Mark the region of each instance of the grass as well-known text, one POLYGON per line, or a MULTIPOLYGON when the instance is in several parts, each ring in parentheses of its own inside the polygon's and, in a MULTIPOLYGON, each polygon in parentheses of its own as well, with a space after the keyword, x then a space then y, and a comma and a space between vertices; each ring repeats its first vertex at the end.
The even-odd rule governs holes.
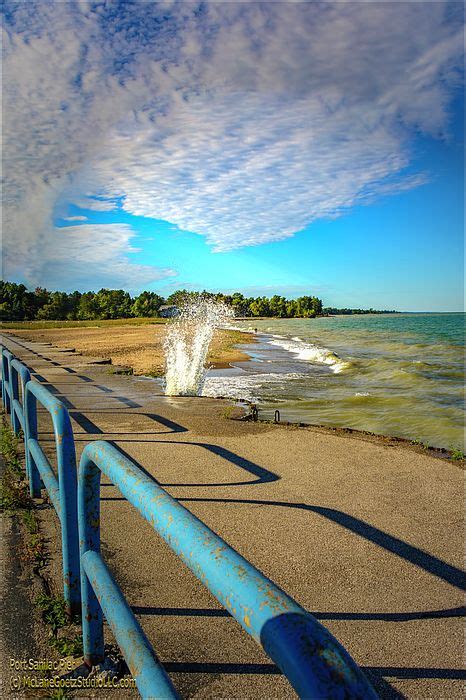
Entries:
POLYGON ((35 603, 42 612, 42 616, 44 621, 51 629, 53 633, 64 627, 68 624, 68 618, 66 612, 65 601, 61 598, 51 596, 41 592, 36 598, 35 603))
POLYGON ((459 448, 452 448, 451 451, 451 459, 454 461, 461 461, 465 459, 465 453, 459 448))
MULTIPOLYGON (((30 496, 19 454, 20 437, 15 436, 7 421, 7 417, 3 414, 1 424, 0 446, 4 464, 4 468, 0 484, 0 497, 2 510, 21 519, 27 533, 24 542, 24 551, 21 558, 32 563, 33 568, 38 574, 47 563, 48 557, 44 539, 40 533, 38 520, 35 511, 35 503, 30 496)), ((43 620, 50 629, 50 645, 59 654, 61 658, 69 656, 77 657, 83 655, 82 636, 77 634, 73 626, 76 621, 70 620, 67 614, 64 598, 41 593, 37 597, 35 601, 36 606, 41 610, 43 620)))
POLYGON ((7 424, 3 416, 2 421, 0 443, 1 452, 5 465, 0 484, 0 506, 3 511, 14 511, 31 510, 34 506, 29 494, 28 488, 23 476, 24 476, 19 456, 19 438, 17 438, 7 424))
POLYGON ((66 690, 62 688, 58 688, 58 689, 51 691, 49 695, 47 695, 48 700, 69 700, 71 697, 67 692, 66 690))
POLYGON ((60 328, 82 328, 95 327, 134 326, 160 324, 165 324, 168 319, 155 317, 136 318, 106 319, 96 320, 56 320, 3 322, 1 327, 6 330, 36 330, 60 328))
POLYGON ((428 450, 430 449, 430 445, 429 444, 424 442, 419 439, 414 439, 410 441, 413 446, 417 446, 423 448, 424 450, 428 450))
POLYGON ((20 437, 16 437, 3 416, 2 421, 0 443, 1 451, 4 461, 4 470, 0 483, 0 507, 2 511, 17 515, 23 523, 28 534, 22 554, 22 558, 31 562, 37 571, 44 567, 47 562, 47 555, 44 541, 39 532, 39 525, 36 515, 34 502, 30 496, 24 473, 19 456, 19 443, 20 437))
POLYGON ((59 596, 52 596, 45 593, 41 593, 37 597, 35 601, 36 606, 41 610, 42 618, 49 628, 51 632, 50 645, 59 653, 61 657, 73 656, 74 657, 81 656, 83 652, 82 636, 77 634, 71 636, 59 635, 59 631, 70 629, 74 621, 71 622, 66 612, 66 607, 64 599, 59 596))

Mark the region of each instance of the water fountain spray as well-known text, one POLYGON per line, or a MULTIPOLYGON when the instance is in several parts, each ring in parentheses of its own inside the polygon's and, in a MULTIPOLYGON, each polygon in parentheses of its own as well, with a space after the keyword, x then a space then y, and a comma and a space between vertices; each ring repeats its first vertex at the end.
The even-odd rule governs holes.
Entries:
POLYGON ((201 394, 206 374, 205 363, 209 348, 215 329, 227 324, 234 314, 233 309, 225 304, 201 297, 182 306, 179 315, 169 322, 164 347, 166 362, 165 385, 165 394, 171 396, 197 396, 201 394))

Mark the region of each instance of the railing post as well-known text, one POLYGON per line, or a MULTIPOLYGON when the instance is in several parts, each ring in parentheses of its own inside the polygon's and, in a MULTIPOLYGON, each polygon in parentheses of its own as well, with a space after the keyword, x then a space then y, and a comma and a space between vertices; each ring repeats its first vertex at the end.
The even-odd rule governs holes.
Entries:
POLYGON ((77 472, 74 439, 68 411, 63 406, 58 417, 58 423, 59 435, 56 435, 61 512, 62 545, 63 557, 64 589, 64 597, 68 605, 70 615, 77 614, 81 611, 79 549, 79 542, 77 516, 77 472))
POLYGON ((4 348, 2 351, 2 401, 4 409, 7 413, 11 413, 10 386, 10 366, 11 353, 4 348))
POLYGON ((24 405, 25 397, 25 388, 27 383, 31 378, 29 369, 15 357, 10 363, 12 394, 11 408, 16 420, 18 431, 22 426, 24 437, 24 441, 26 464, 26 474, 28 474, 27 463, 27 441, 25 415, 24 405), (22 394, 22 403, 20 403, 19 396, 19 381, 21 382, 22 394))
POLYGON ((21 429, 21 426, 19 418, 15 410, 14 403, 15 399, 19 402, 19 391, 18 372, 10 361, 10 371, 11 401, 11 409, 12 425, 15 435, 18 435, 21 429))
MULTIPOLYGON (((78 491, 78 518, 80 549, 80 557, 88 550, 100 553, 100 485, 101 471, 94 463, 90 463, 87 467, 86 479, 82 481, 80 473, 80 487, 78 491)), ((91 667, 103 661, 104 655, 103 615, 101 607, 82 565, 81 566, 82 627, 84 660, 87 665, 91 667)))
POLYGON ((24 410, 27 440, 27 447, 31 497, 40 496, 40 479, 39 470, 30 449, 31 441, 37 441, 38 436, 37 425, 37 397, 52 416, 55 437, 58 471, 59 507, 59 516, 61 525, 64 597, 69 615, 80 613, 80 599, 79 546, 77 520, 77 481, 75 447, 70 418, 65 406, 49 392, 46 388, 34 381, 27 382, 24 403, 24 410))
POLYGON ((23 405, 25 426, 26 444, 26 471, 29 484, 30 496, 33 498, 39 498, 41 493, 41 481, 39 471, 34 459, 30 453, 29 442, 32 439, 37 440, 38 436, 37 425, 37 401, 35 395, 28 389, 31 382, 27 382, 23 405))

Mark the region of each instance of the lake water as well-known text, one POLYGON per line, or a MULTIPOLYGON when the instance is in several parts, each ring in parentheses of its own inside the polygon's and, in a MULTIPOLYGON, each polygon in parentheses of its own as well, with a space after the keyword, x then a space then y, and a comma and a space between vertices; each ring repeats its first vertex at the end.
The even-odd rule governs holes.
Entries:
POLYGON ((272 418, 275 410, 280 409, 281 420, 348 427, 421 441, 432 446, 464 449, 465 396, 464 391, 464 314, 397 314, 346 316, 312 319, 285 319, 251 320, 235 323, 235 327, 251 331, 257 327, 257 343, 243 346, 251 357, 251 362, 239 364, 230 370, 210 372, 203 391, 205 395, 242 398, 257 402, 261 418, 272 418))

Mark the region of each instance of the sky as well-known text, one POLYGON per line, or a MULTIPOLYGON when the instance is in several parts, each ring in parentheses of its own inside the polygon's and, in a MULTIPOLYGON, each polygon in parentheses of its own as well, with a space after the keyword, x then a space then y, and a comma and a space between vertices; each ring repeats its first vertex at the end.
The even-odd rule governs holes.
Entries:
POLYGON ((3 279, 65 291, 123 287, 134 294, 146 288, 167 295, 179 288, 284 296, 318 295, 326 305, 422 311, 460 311, 463 303, 464 232, 464 12, 462 2, 206 2, 28 2, 5 0, 3 15, 3 279))

